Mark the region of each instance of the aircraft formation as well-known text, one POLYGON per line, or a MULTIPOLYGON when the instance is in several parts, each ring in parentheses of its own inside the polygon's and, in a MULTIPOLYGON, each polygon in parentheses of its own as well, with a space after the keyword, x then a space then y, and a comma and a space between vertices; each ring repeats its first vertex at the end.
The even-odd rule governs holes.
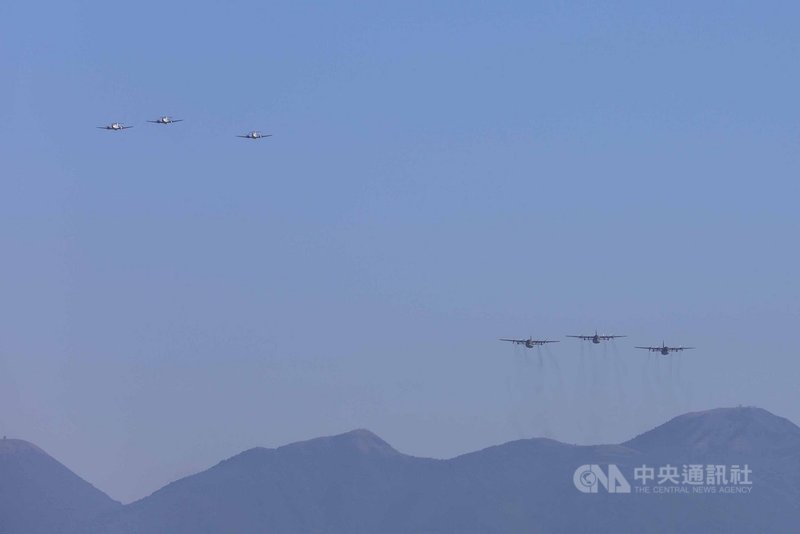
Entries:
MULTIPOLYGON (((504 338, 500 338, 500 341, 508 342, 530 348, 538 347, 553 343, 558 343, 558 340, 542 339, 535 339, 531 336, 526 339, 504 338)), ((617 335, 599 334, 597 330, 593 334, 583 335, 567 335, 566 337, 579 339, 583 341, 588 341, 594 344, 600 344, 603 342, 626 337, 625 335, 617 335)), ((636 346, 635 348, 657 353, 666 356, 671 353, 694 349, 696 347, 678 346, 667 346, 664 341, 660 346, 636 346)), ((257 130, 253 130, 243 135, 236 135, 236 137, 251 140, 257 140, 267 138, 272 136, 272 134, 264 134, 257 130)), ((149 120, 146 122, 162 125, 168 125, 184 121, 181 119, 176 119, 165 115, 153 120, 149 120)), ((99 126, 96 128, 112 131, 121 131, 134 127, 118 122, 114 122, 105 126, 99 126)))
MULTIPOLYGON (((695 349, 695 347, 683 346, 668 346, 663 340, 661 346, 637 346, 633 348, 646 350, 666 356, 674 352, 695 349)), ((599 334, 596 330, 595 333, 587 335, 567 335, 566 337, 579 339, 583 341, 589 341, 594 344, 599 344, 603 342, 626 337, 625 335, 609 335, 599 334)), ((560 341, 545 339, 534 339, 532 336, 526 339, 500 338, 500 341, 510 342, 515 344, 522 345, 527 348, 532 348, 545 345, 551 343, 557 343, 560 341)))
MULTIPOLYGON (((164 125, 168 125, 180 122, 183 122, 183 119, 176 119, 166 115, 164 115, 155 120, 146 120, 149 123, 164 125)), ((115 122, 104 126, 99 126, 96 128, 112 131, 120 131, 132 128, 134 126, 129 126, 119 122, 115 122)), ((237 135, 236 137, 254 140, 262 139, 273 136, 271 134, 265 134, 255 130, 243 135, 237 135)))

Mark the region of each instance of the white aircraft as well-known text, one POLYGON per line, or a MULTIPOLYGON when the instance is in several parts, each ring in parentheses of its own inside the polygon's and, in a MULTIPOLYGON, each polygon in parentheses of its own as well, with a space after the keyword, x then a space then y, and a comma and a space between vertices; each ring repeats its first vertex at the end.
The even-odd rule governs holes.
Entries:
POLYGON ((245 135, 237 135, 237 137, 249 139, 259 139, 269 137, 273 135, 271 134, 263 134, 257 131, 252 131, 245 135))
POLYGON ((555 343, 560 341, 552 340, 535 340, 530 337, 527 339, 510 339, 500 338, 501 341, 505 341, 510 342, 517 344, 523 345, 527 348, 532 348, 536 346, 541 346, 550 343, 555 343))
POLYGON ((601 335, 596 332, 592 335, 569 335, 565 337, 576 338, 581 339, 586 341, 590 341, 594 344, 598 344, 602 341, 606 341, 611 340, 618 338, 627 337, 622 335, 601 335))
POLYGON ((155 120, 148 120, 147 122, 159 124, 170 124, 180 122, 182 122, 182 119, 174 119, 168 116, 163 116, 155 120))
POLYGON ((116 131, 132 128, 134 126, 126 126, 121 123, 117 122, 115 122, 111 124, 110 125, 97 127, 97 128, 116 131))
POLYGON ((647 350, 651 352, 657 352, 661 354, 666 356, 671 352, 677 352, 685 350, 693 349, 696 347, 685 347, 681 346, 677 347, 672 347, 666 346, 664 342, 662 342, 662 346, 650 347, 636 347, 634 348, 647 350))

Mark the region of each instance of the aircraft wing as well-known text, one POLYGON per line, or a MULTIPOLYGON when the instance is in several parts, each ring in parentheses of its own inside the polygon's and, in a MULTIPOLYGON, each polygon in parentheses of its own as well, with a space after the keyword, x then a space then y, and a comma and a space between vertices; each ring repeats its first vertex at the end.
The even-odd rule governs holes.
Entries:
POLYGON ((120 130, 121 129, 129 129, 133 127, 134 126, 121 126, 120 130))
POLYGON ((623 338, 628 336, 622 335, 599 335, 598 337, 599 339, 610 340, 618 338, 623 338))
POLYGON ((587 339, 591 339, 595 336, 574 335, 568 335, 564 337, 583 339, 585 340, 587 339))
POLYGON ((160 121, 156 120, 147 120, 147 122, 152 123, 160 123, 160 121))
POLYGON ((663 348, 661 347, 649 347, 641 346, 637 346, 633 348, 648 350, 654 351, 655 350, 660 350, 663 348))
POLYGON ((184 120, 182 119, 173 119, 170 121, 174 123, 178 122, 182 122, 184 120))
POLYGON ((521 344, 519 343, 524 343, 528 340, 512 339, 501 338, 498 340, 504 341, 521 344))
POLYGON ((544 344, 548 343, 557 343, 561 341, 555 340, 540 340, 542 341, 537 341, 535 342, 544 344))

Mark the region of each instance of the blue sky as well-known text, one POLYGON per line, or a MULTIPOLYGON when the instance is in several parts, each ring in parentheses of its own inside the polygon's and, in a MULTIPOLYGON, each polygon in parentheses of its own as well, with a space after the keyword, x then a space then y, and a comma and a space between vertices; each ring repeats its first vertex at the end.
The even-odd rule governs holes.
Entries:
POLYGON ((759 5, 749 2, 395 2, 241 2, 5 2, 0 8, 0 163, 0 296, 0 433, 33 441, 118 500, 129 501, 251 446, 270 446, 358 427, 370 428, 405 453, 446 457, 520 437, 542 435, 573 442, 621 441, 683 411, 753 403, 800 422, 796 334, 800 304, 797 197, 800 145, 797 5, 788 1, 759 5), (560 336, 596 330, 630 335, 603 350, 564 340, 540 356, 500 344, 497 337, 560 336), (630 348, 662 341, 699 347, 681 356, 680 370, 630 348), (258 143, 235 138, 253 128, 275 135, 258 143), (164 113, 186 120, 168 127, 145 123, 164 113), (136 126, 123 133, 95 129, 114 120, 136 126))

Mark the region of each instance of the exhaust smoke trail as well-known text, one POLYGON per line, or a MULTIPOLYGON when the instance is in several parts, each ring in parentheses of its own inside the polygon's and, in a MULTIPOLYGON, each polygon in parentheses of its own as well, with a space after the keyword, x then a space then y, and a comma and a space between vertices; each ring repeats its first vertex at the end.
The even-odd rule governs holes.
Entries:
POLYGON ((621 363, 618 349, 615 343, 612 347, 612 353, 611 357, 613 364, 614 384, 616 388, 616 399, 618 407, 618 412, 626 407, 626 401, 625 386, 627 385, 626 380, 626 374, 623 370, 623 364, 621 363))
POLYGON ((535 356, 531 350, 518 345, 514 349, 513 366, 511 370, 512 374, 508 379, 509 395, 511 406, 510 420, 513 428, 520 438, 547 436, 551 435, 549 415, 550 402, 548 388, 548 366, 539 346, 535 350, 535 356))

